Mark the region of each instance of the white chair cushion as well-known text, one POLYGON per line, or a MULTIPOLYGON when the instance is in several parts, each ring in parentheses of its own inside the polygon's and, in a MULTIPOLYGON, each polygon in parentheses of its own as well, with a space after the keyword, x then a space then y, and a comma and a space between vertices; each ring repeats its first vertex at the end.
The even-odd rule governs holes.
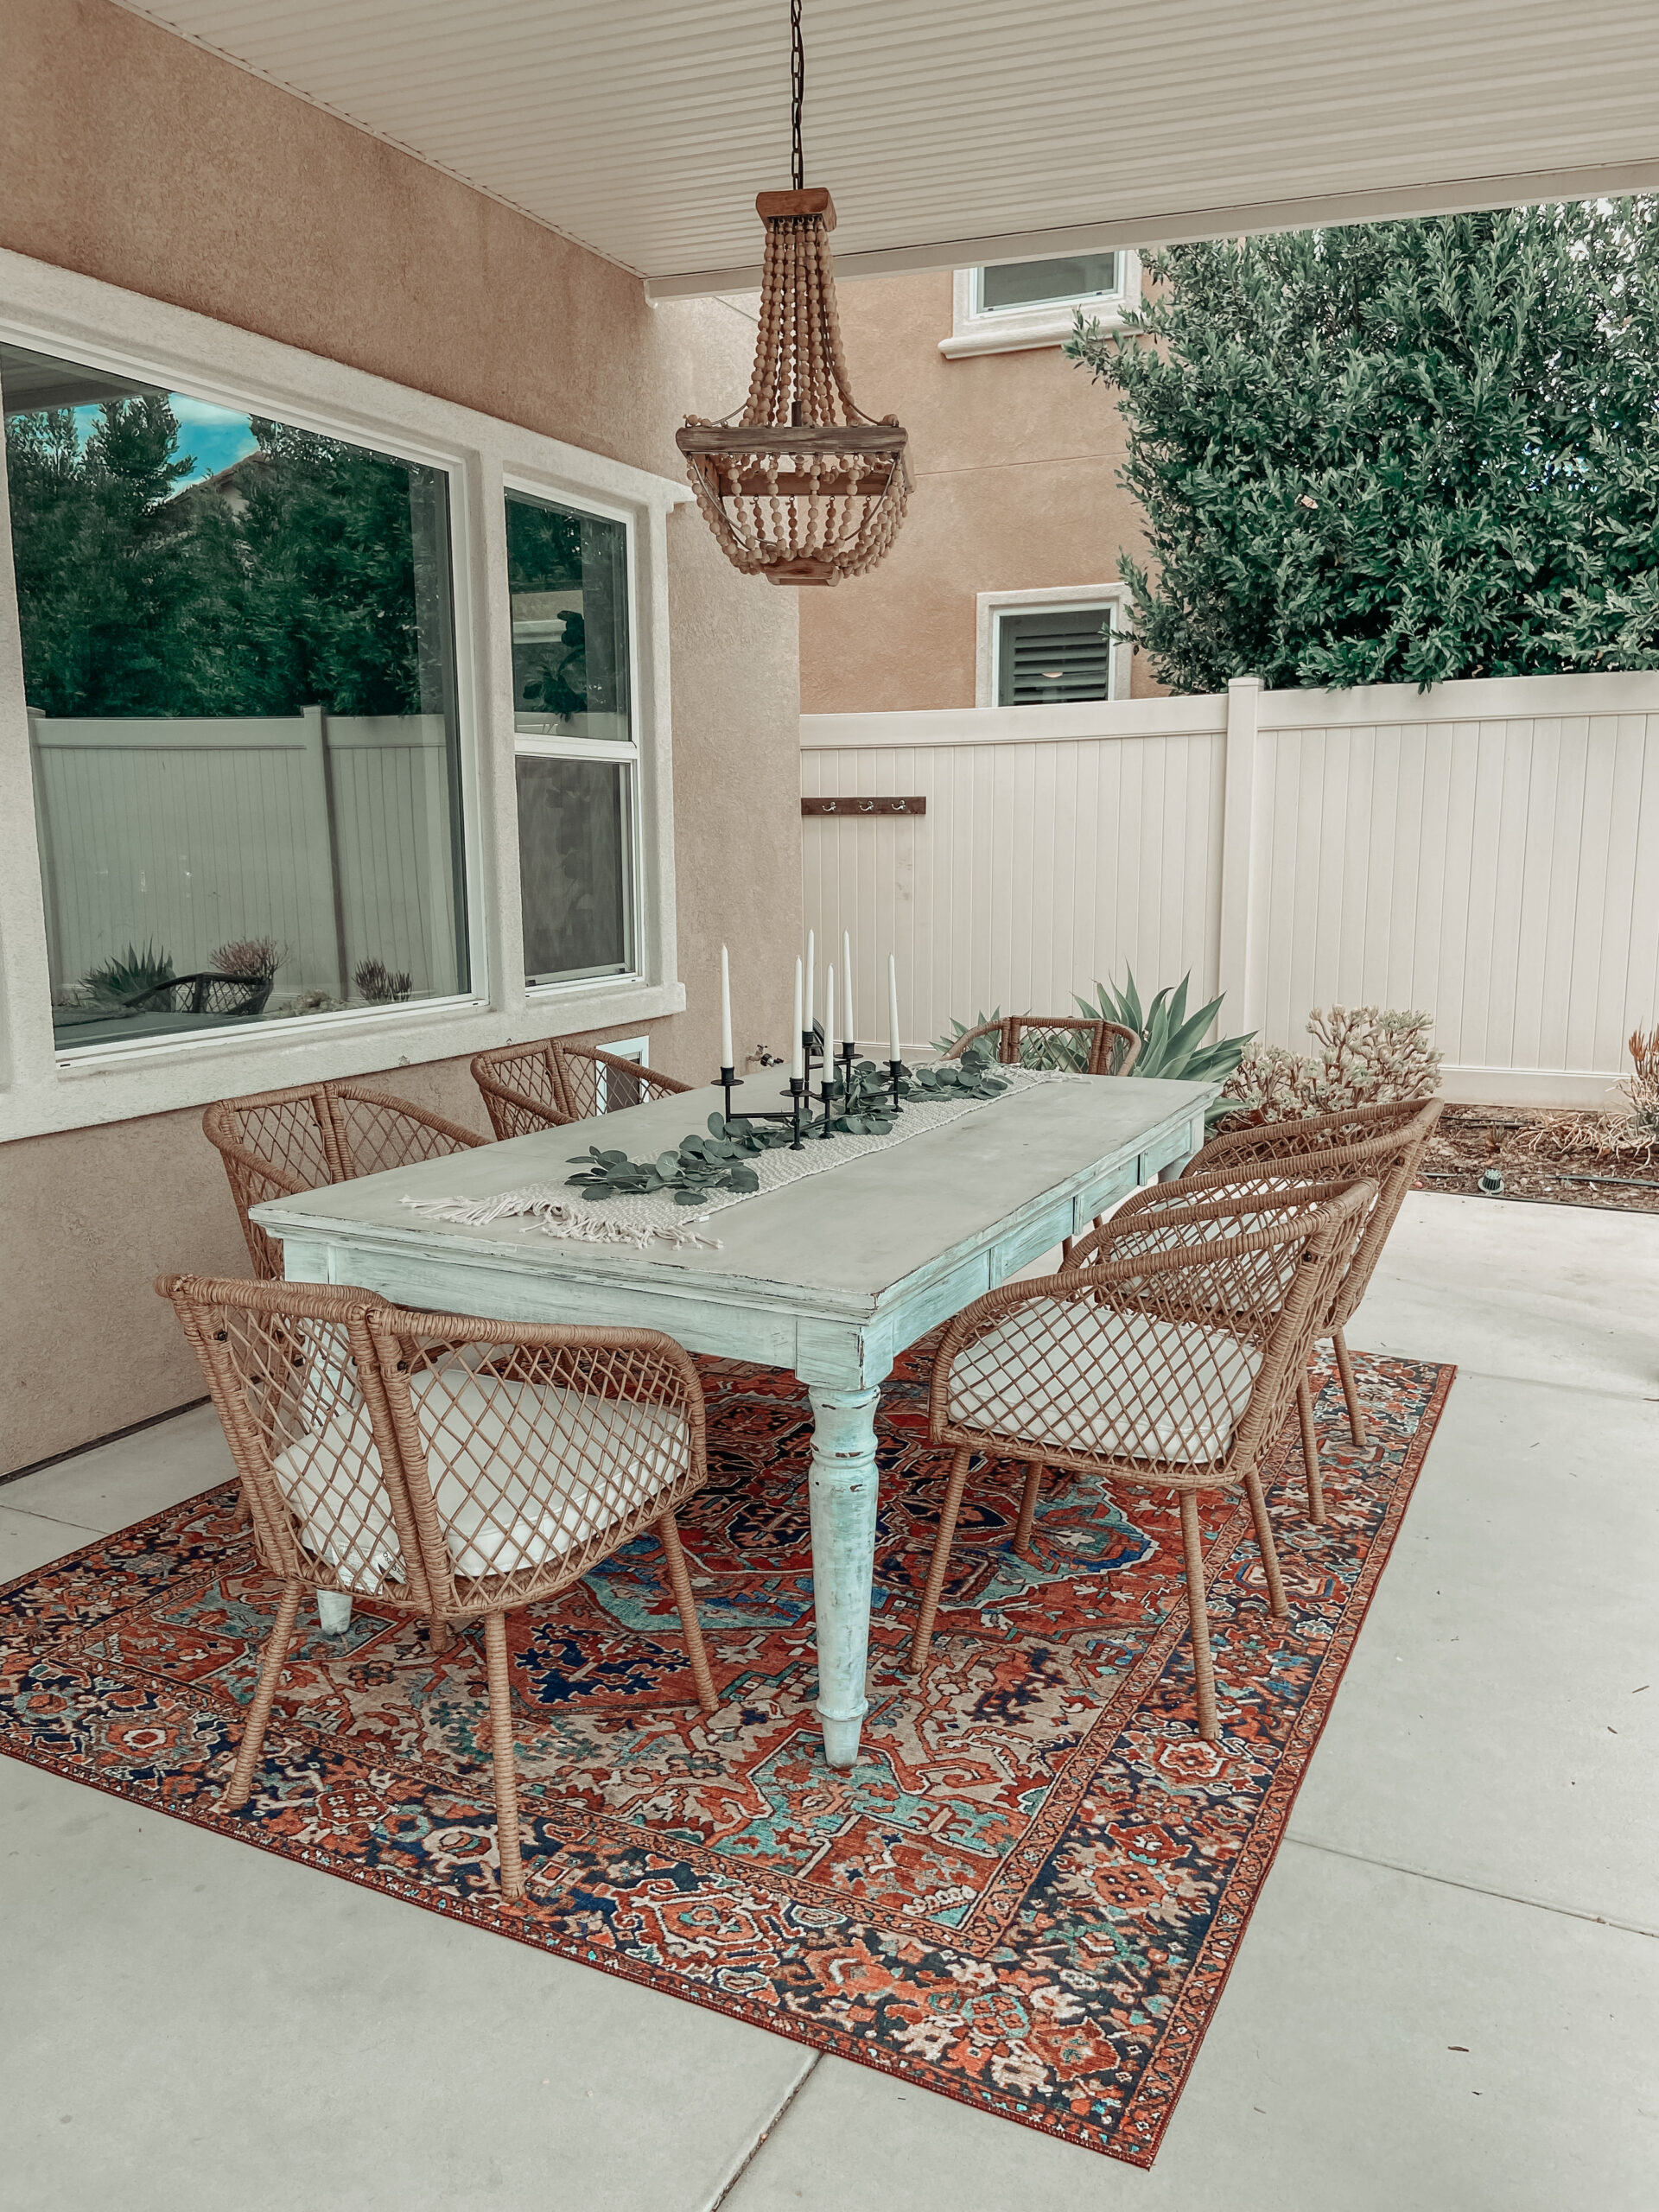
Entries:
MULTIPOLYGON (((518 1572, 563 1554, 626 1517, 678 1480, 690 1466, 690 1435, 685 1416, 676 1408, 602 1398, 560 1387, 474 1376, 457 1363, 414 1376, 410 1392, 426 1452, 429 1481, 455 1570, 466 1577, 518 1572)), ((365 1411, 359 1402, 349 1421, 342 1407, 316 1433, 288 1448, 273 1461, 276 1478, 302 1520, 303 1543, 337 1569, 348 1586, 370 1592, 407 1578, 365 1411)))
POLYGON ((949 1415, 953 1424, 1094 1456, 1207 1465, 1225 1455, 1262 1363, 1259 1347, 1230 1333, 1076 1300, 1039 1300, 1010 1310, 995 1328, 973 1341, 954 1363, 950 1378, 949 1415))

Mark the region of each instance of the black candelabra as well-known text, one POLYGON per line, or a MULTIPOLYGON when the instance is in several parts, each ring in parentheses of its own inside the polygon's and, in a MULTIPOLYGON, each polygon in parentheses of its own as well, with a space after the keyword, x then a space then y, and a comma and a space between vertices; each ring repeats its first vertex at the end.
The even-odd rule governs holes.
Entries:
MULTIPOLYGON (((813 1071, 819 1071, 817 1090, 823 1119, 815 1133, 821 1138, 830 1135, 837 1081, 825 1048, 827 1041, 822 1030, 816 1026, 801 1033, 804 1075, 789 1077, 790 1108, 745 1112, 744 1120, 779 1122, 791 1126, 791 1150, 804 1149, 804 1138, 811 1134, 813 1071)), ((851 1098, 857 1049, 855 1041, 843 1040, 837 1056, 841 1063, 840 1084, 844 1096, 851 1098)), ((728 1122, 734 1117, 733 1091, 744 1082, 731 1066, 722 1066, 717 1080, 725 1097, 725 1118, 728 1122)), ((890 1100, 887 1109, 895 1115, 902 1111, 899 1086, 904 1071, 901 1060, 891 1059, 887 1063, 890 1100)))

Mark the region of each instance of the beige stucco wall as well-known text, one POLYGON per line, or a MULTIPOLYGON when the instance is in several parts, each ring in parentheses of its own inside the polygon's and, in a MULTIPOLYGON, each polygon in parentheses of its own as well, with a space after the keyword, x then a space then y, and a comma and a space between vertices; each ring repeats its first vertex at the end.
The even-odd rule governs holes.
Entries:
MULTIPOLYGON (((851 712, 972 706, 975 702, 976 597, 981 592, 1117 581, 1119 551, 1144 552, 1138 509, 1115 480, 1123 458, 1122 426, 1112 397, 1064 359, 1058 346, 948 360, 938 348, 952 330, 951 277, 948 272, 845 283, 840 289, 841 317, 855 398, 868 415, 897 414, 910 432, 914 493, 903 530, 884 564, 868 577, 801 594, 801 680, 804 712, 851 712)), ((1160 691, 1137 654, 1131 678, 1135 696, 1160 691)))
MULTIPOLYGON (((719 301, 648 307, 639 280, 466 187, 102 0, 0 0, 0 50, 8 82, 0 126, 0 245, 184 307, 666 475, 680 473, 671 433, 685 412, 723 410, 746 386, 753 326, 719 301)), ((162 1116, 0 1147, 0 1473, 73 1446, 200 1395, 196 1370, 149 1281, 162 1268, 245 1272, 246 1258, 221 1173, 194 1113, 162 1116)), ((652 1060, 671 1072, 702 1076, 716 1058, 714 977, 721 939, 731 946, 741 1049, 763 1039, 779 1049, 788 1018, 783 948, 794 944, 800 903, 796 596, 736 576, 693 512, 682 509, 669 519, 678 957, 690 1010, 649 1027, 652 1060)), ((384 1084, 485 1128, 464 1062, 387 1071, 384 1084)))

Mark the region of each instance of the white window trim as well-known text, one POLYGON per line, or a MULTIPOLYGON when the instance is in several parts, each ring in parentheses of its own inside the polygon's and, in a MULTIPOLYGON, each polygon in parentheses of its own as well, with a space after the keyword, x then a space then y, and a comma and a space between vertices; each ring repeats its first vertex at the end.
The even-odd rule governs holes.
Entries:
POLYGON ((939 341, 939 352, 948 359, 1057 346, 1072 334, 1075 312, 1081 306, 1087 320, 1096 321, 1108 330, 1122 327, 1125 316, 1140 306, 1141 264, 1133 250, 1121 250, 1121 286, 1111 295, 1093 295, 1068 301, 1043 302, 1026 308, 984 311, 976 308, 977 269, 958 269, 953 275, 953 330, 950 337, 939 341))
POLYGON ((685 486, 236 327, 16 254, 0 251, 0 333, 12 342, 396 452, 448 471, 455 601, 456 679, 473 985, 464 997, 270 1021, 220 1034, 196 1033, 65 1057, 55 1046, 3 448, 0 451, 0 1141, 199 1106, 218 1097, 465 1055, 546 1033, 569 1034, 643 1022, 684 1010, 677 967, 668 638, 667 513, 690 496, 685 486), (639 868, 635 921, 638 976, 529 988, 524 985, 518 859, 513 694, 504 497, 506 484, 623 517, 629 522, 639 868))
MULTIPOLYGON (((628 691, 631 737, 625 741, 595 740, 560 732, 522 733, 517 729, 518 698, 513 695, 514 764, 523 755, 621 764, 633 770, 628 821, 632 875, 628 902, 635 965, 631 973, 604 977, 603 983, 613 988, 648 981, 643 965, 645 950, 640 918, 647 874, 644 833, 644 753, 640 741, 639 631, 635 582, 639 566, 635 517, 627 509, 565 494, 557 501, 563 508, 621 523, 625 531, 625 570, 628 596, 628 691)), ((531 1003, 539 1006, 575 988, 595 988, 580 977, 525 984, 531 1003)), ((509 472, 504 481, 504 495, 516 492, 545 498, 544 488, 509 472)))
MULTIPOLYGON (((999 616, 1009 613, 1050 612, 1067 607, 1101 607, 1110 613, 1115 633, 1125 631, 1133 608, 1133 595, 1126 584, 1118 582, 978 593, 976 599, 976 708, 997 707, 1000 674, 998 658, 999 616)), ((1108 699, 1120 700, 1130 697, 1132 645, 1121 635, 1115 638, 1109 664, 1108 699)))

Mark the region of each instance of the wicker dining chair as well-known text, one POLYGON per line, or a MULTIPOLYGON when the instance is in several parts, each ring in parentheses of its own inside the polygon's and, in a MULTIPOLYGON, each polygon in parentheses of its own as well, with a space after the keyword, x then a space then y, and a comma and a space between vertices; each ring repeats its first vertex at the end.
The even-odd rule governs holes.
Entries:
POLYGON ((689 1090, 695 1087, 598 1047, 548 1039, 474 1056, 470 1068, 498 1137, 504 1140, 566 1124, 689 1090))
POLYGON ((982 1039, 996 1039, 996 1057, 1001 1065, 1020 1065, 1024 1039, 1052 1036, 1084 1049, 1086 1056, 1080 1071, 1096 1076, 1128 1075, 1141 1049, 1141 1039, 1134 1029, 1103 1019, 1079 1016, 1039 1017, 1029 1014, 1001 1017, 970 1028, 954 1041, 944 1057, 948 1059, 960 1058, 969 1046, 982 1039))
MULTIPOLYGON (((1408 1192, 1414 1186, 1444 1102, 1418 1099, 1358 1106, 1315 1118, 1281 1120, 1217 1135, 1186 1164, 1183 1182, 1223 1172, 1231 1176, 1267 1161, 1294 1160, 1300 1172, 1324 1178, 1366 1177, 1377 1185, 1378 1197, 1338 1289, 1329 1322, 1316 1332, 1317 1339, 1331 1338, 1354 1444, 1363 1450, 1369 1440, 1344 1331, 1363 1295, 1408 1192)), ((1312 1458, 1317 1487, 1317 1454, 1311 1396, 1305 1375, 1300 1402, 1305 1447, 1312 1458)))
POLYGON ((675 1510, 708 1479, 703 1399, 695 1363, 678 1344, 652 1330, 523 1325, 404 1310, 359 1288, 162 1276, 156 1288, 171 1300, 200 1361, 251 1504, 253 1545, 262 1567, 282 1581, 282 1594, 223 1804, 232 1810, 247 1802, 304 1590, 342 1592, 426 1618, 440 1650, 454 1628, 482 1619, 502 1894, 518 1899, 524 1889, 505 1628, 506 1614, 555 1597, 649 1528, 658 1535, 686 1643, 698 1707, 707 1714, 717 1703, 677 1530, 675 1510))
MULTIPOLYGON (((1050 1036, 1073 1040, 1086 1049, 1085 1065, 1079 1071, 1096 1076, 1126 1076, 1130 1072, 1141 1048, 1141 1038, 1132 1029, 1102 1018, 1078 1016, 1042 1017, 1018 1015, 998 1018, 969 1029, 956 1039, 943 1057, 947 1059, 962 1058, 968 1047, 981 1039, 996 1039, 999 1065, 1020 1065, 1024 1038, 1050 1036)), ((1061 1246, 1063 1262, 1071 1263, 1074 1240, 1066 1237, 1061 1246)))
MULTIPOLYGON (((1134 1223, 1149 1236, 1166 1211, 1178 1214, 1195 1202, 1212 1198, 1241 1206, 1257 1198, 1287 1201, 1332 1197, 1363 1182, 1370 1195, 1364 1208, 1352 1222, 1347 1269, 1351 1270, 1380 1199, 1379 1185, 1359 1171, 1338 1170, 1327 1178, 1324 1156, 1313 1154, 1304 1158, 1266 1159, 1150 1185, 1133 1193, 1113 1211, 1113 1230, 1120 1233, 1134 1223)), ((1297 1386, 1296 1398, 1310 1521, 1325 1526, 1327 1516, 1308 1370, 1305 1365, 1297 1386)), ((1096 1239, 1079 1243, 1067 1266, 1089 1266, 1100 1249, 1096 1239)), ((1332 1300, 1332 1311, 1344 1295, 1346 1271, 1337 1278, 1332 1300)), ((1023 1516, 1015 1548, 1021 1550, 1029 1534, 1029 1515, 1023 1516)), ((1314 1343, 1329 1332, 1321 1326, 1314 1331, 1314 1343)))
POLYGON ((1261 1458, 1278 1434, 1373 1192, 1363 1182, 1345 1188, 1309 1185, 1285 1196, 1243 1198, 1205 1194, 1145 1222, 1113 1217, 1080 1247, 1080 1266, 1055 1277, 1006 1286, 974 1302, 947 1327, 932 1368, 930 1440, 955 1447, 954 1459, 910 1656, 913 1669, 925 1664, 972 1453, 1024 1461, 1028 1470, 1020 1521, 1027 1539, 1045 1468, 1056 1468, 1175 1493, 1179 1498, 1199 1732, 1211 1741, 1219 1736, 1197 1498, 1208 1489, 1247 1494, 1274 1617, 1285 1616, 1286 1601, 1260 1476, 1261 1458))
POLYGON ((486 1144, 489 1139, 404 1099, 357 1082, 329 1082, 219 1101, 205 1109, 202 1130, 221 1156, 256 1275, 262 1281, 281 1280, 283 1273, 282 1246, 250 1219, 254 1205, 486 1144))

